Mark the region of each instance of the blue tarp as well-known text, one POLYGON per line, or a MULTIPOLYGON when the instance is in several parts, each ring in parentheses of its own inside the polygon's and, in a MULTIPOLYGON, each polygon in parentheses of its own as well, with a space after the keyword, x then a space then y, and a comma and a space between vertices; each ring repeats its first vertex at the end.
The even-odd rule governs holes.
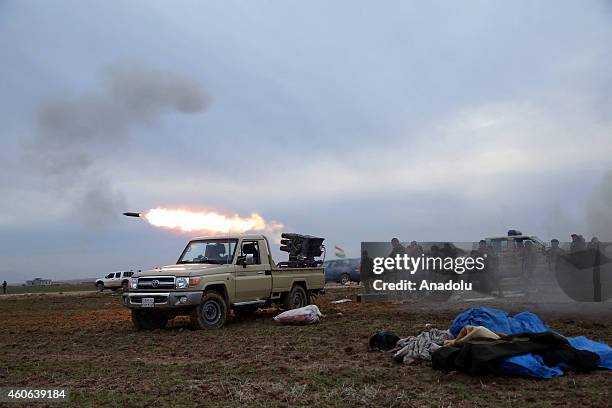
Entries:
MULTIPOLYGON (((501 310, 492 308, 480 307, 470 309, 458 315, 454 320, 449 330, 453 336, 456 336, 464 325, 483 326, 495 332, 505 334, 536 333, 552 331, 538 316, 530 312, 523 312, 513 316, 501 310)), ((562 366, 550 367, 545 364, 540 356, 530 353, 508 358, 501 363, 499 368, 502 373, 548 379, 557 376, 563 375, 562 366)), ((592 351, 600 356, 599 367, 603 368, 612 369, 612 348, 605 343, 596 342, 585 337, 566 337, 570 344, 577 349, 592 351)))
POLYGON ((546 365, 540 355, 529 353, 526 354, 510 357, 502 361, 498 367, 499 372, 503 374, 507 374, 532 377, 544 379, 550 379, 550 378, 564 375, 564 373, 560 366, 551 367, 546 365))
POLYGON ((600 358, 598 366, 601 368, 606 368, 612 370, 612 348, 608 344, 591 340, 583 336, 577 337, 567 337, 567 339, 572 346, 577 349, 583 350, 587 350, 598 354, 600 358))
POLYGON ((456 337, 461 329, 466 325, 479 326, 483 326, 497 333, 509 335, 523 333, 536 333, 552 331, 538 316, 530 312, 523 312, 513 316, 501 310, 492 308, 482 307, 470 309, 458 315, 454 320, 449 330, 452 335, 456 337))

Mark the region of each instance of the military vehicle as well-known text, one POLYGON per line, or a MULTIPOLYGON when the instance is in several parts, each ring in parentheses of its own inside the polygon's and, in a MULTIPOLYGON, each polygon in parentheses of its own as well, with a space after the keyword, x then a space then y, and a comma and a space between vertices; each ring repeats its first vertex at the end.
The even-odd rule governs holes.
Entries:
POLYGON ((202 237, 192 239, 187 245, 175 265, 135 273, 131 278, 129 291, 123 294, 124 305, 132 310, 132 321, 137 329, 153 329, 165 327, 169 319, 179 315, 189 315, 193 327, 197 329, 217 329, 224 325, 230 310, 239 315, 253 314, 259 307, 277 304, 287 309, 298 308, 310 304, 312 297, 322 293, 325 283, 324 269, 321 265, 324 260, 316 260, 324 253, 323 239, 297 234, 283 234, 281 250, 289 252, 289 261, 276 264, 272 258, 268 239, 263 235, 239 235, 228 237, 202 237))

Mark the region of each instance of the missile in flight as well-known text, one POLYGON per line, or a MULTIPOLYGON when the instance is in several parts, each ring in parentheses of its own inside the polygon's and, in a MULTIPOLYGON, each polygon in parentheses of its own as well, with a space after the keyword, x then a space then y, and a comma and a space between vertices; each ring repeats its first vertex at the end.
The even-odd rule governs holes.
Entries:
POLYGON ((126 216, 131 217, 135 217, 139 218, 141 217, 141 213, 133 212, 124 212, 123 215, 126 216))

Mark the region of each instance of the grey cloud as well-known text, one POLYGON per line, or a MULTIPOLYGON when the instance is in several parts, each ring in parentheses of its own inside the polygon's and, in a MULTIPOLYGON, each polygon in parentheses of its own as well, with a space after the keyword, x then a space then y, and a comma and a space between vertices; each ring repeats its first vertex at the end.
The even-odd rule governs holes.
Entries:
POLYGON ((137 68, 113 68, 108 71, 105 84, 110 95, 114 96, 121 105, 123 111, 128 113, 130 117, 142 120, 152 120, 159 116, 164 109, 171 109, 185 114, 201 112, 205 108, 208 99, 197 82, 189 78, 170 71, 156 70, 137 68))
POLYGON ((119 215, 120 209, 127 208, 127 200, 122 192, 113 187, 109 180, 103 179, 98 180, 91 180, 89 185, 82 191, 81 196, 77 199, 74 214, 69 214, 68 218, 74 219, 75 218, 87 225, 99 226, 119 215))
POLYGON ((90 167, 103 148, 116 145, 127 137, 130 126, 155 122, 166 112, 178 112, 186 114, 198 113, 204 110, 208 100, 199 83, 191 79, 172 72, 141 67, 119 66, 105 70, 101 90, 78 96, 60 96, 43 102, 38 110, 36 119, 37 131, 35 138, 29 146, 29 152, 45 171, 63 173, 90 167))
POLYGON ((112 218, 120 208, 125 208, 127 201, 121 192, 114 188, 111 179, 104 176, 104 171, 93 167, 108 153, 123 146, 129 135, 132 126, 153 124, 160 120, 163 114, 177 112, 185 114, 193 114, 203 111, 209 100, 198 82, 171 71, 125 65, 108 68, 104 73, 99 90, 77 96, 62 95, 45 101, 39 107, 36 118, 36 135, 26 146, 26 160, 36 172, 41 172, 54 187, 55 193, 61 184, 60 190, 72 191, 82 195, 75 198, 77 213, 89 223, 112 218))

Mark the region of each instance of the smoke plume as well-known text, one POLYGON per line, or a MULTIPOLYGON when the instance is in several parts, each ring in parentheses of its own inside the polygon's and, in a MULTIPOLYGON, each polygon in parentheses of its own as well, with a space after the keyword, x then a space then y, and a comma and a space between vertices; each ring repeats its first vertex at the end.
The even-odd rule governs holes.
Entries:
POLYGON ((612 241, 612 169, 604 175, 599 186, 595 191, 590 201, 587 211, 587 220, 593 236, 597 236, 600 240, 608 241, 612 241))
MULTIPOLYGON (((104 215, 111 216, 118 214, 117 205, 125 207, 126 201, 121 192, 113 188, 112 181, 104 176, 103 158, 126 142, 131 128, 142 125, 155 125, 164 114, 173 113, 192 114, 202 112, 206 107, 208 99, 199 84, 194 80, 171 71, 129 66, 118 66, 104 71, 98 89, 81 95, 64 95, 47 100, 40 105, 36 117, 36 133, 33 139, 26 147, 26 159, 35 170, 44 174, 58 196, 69 195, 76 199, 78 210, 91 209, 96 211, 95 220, 104 222, 104 215)), ((92 210, 81 214, 93 214, 92 210)))

